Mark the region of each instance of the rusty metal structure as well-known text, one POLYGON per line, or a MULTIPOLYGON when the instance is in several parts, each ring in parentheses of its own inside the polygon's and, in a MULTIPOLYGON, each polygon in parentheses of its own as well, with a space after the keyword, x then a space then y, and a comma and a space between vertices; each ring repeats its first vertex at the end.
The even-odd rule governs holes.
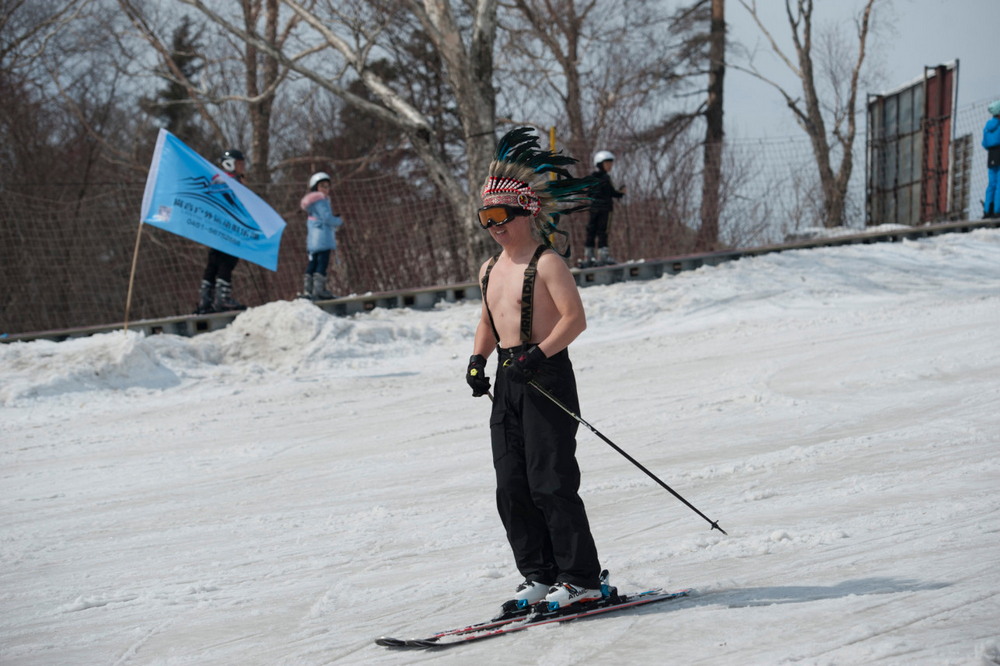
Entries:
POLYGON ((899 224, 914 226, 951 220, 967 219, 969 161, 971 157, 968 147, 955 140, 953 116, 957 103, 959 61, 924 68, 923 76, 894 90, 880 94, 869 94, 867 102, 866 189, 866 225, 899 224))

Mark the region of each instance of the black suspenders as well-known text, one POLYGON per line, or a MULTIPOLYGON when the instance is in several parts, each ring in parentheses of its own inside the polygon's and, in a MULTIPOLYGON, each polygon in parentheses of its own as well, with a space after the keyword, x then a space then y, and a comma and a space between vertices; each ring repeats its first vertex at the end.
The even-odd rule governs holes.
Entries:
MULTIPOLYGON (((547 248, 543 245, 539 245, 525 270, 523 280, 520 331, 520 340, 523 345, 530 342, 532 326, 533 302, 533 291, 535 278, 537 274, 537 263, 541 255, 547 248)), ((491 271, 499 257, 500 252, 492 257, 485 271, 481 284, 482 298, 488 314, 495 338, 499 344, 500 337, 496 329, 493 318, 486 299, 489 276, 491 271)))

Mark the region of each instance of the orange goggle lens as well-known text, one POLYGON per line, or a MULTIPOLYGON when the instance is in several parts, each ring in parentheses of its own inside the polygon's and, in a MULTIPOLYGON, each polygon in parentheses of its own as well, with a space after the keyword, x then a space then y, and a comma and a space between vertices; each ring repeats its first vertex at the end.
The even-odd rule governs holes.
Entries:
POLYGON ((490 206, 479 209, 478 214, 478 220, 480 225, 484 230, 494 226, 501 226, 509 222, 519 215, 524 215, 527 213, 523 209, 505 206, 490 206))

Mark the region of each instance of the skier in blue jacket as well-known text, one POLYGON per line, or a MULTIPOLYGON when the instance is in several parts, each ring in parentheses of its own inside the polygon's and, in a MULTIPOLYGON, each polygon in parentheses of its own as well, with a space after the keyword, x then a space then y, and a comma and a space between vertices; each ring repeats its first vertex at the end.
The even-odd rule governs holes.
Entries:
POLYGON ((316 172, 309 180, 309 192, 301 200, 301 208, 308 213, 307 226, 307 250, 309 259, 304 276, 303 292, 300 297, 316 300, 334 299, 334 294, 328 291, 326 282, 331 255, 337 248, 336 231, 342 224, 342 219, 332 211, 329 195, 331 187, 331 178, 326 172, 316 172))
POLYGON ((992 117, 987 121, 983 131, 982 147, 988 151, 988 183, 984 200, 984 218, 1000 218, 1000 100, 996 100, 988 105, 988 111, 992 117))

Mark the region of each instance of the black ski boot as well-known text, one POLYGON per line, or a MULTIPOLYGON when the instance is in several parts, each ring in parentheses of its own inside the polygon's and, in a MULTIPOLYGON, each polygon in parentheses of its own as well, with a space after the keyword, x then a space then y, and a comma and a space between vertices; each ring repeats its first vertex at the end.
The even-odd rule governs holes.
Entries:
POLYGON ((329 291, 326 286, 326 275, 317 273, 312 275, 312 289, 311 293, 313 301, 322 300, 329 300, 335 298, 335 295, 329 291))
POLYGON ((221 278, 217 278, 216 285, 214 307, 217 312, 240 310, 245 310, 246 306, 235 300, 232 296, 232 288, 231 283, 221 278))
POLYGON ((215 312, 214 301, 214 286, 210 281, 202 279, 199 294, 199 303, 196 309, 195 314, 201 315, 208 314, 215 312))

